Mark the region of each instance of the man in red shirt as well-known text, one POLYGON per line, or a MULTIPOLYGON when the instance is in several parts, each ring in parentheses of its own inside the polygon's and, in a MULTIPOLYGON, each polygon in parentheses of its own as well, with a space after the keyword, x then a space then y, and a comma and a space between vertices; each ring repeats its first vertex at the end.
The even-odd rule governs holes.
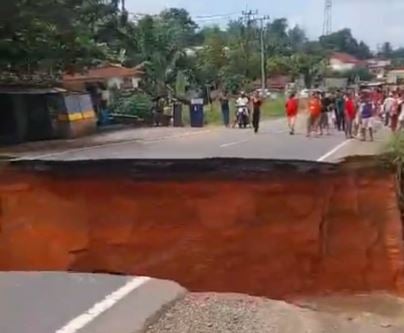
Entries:
POLYGON ((290 130, 290 135, 294 135, 295 133, 295 126, 298 110, 298 101, 295 97, 295 93, 292 93, 287 101, 285 106, 287 118, 288 120, 288 126, 290 130))
POLYGON ((353 125, 356 115, 356 108, 355 103, 351 95, 347 94, 345 97, 345 109, 344 107, 345 113, 345 134, 347 139, 349 139, 353 138, 353 134, 352 129, 353 131, 353 125))

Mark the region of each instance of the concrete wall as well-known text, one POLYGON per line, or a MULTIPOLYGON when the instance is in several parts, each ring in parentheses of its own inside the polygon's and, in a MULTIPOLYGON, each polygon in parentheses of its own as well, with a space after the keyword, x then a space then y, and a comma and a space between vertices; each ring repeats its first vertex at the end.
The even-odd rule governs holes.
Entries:
POLYGON ((0 270, 66 270, 86 272, 108 272, 145 275, 176 280, 190 289, 200 291, 240 292, 277 298, 291 297, 298 294, 319 294, 331 292, 356 292, 378 290, 402 291, 403 246, 401 221, 395 193, 395 180, 391 171, 368 162, 352 163, 334 166, 313 163, 228 160, 208 161, 110 161, 51 164, 32 162, 3 167, 0 178, 0 270))

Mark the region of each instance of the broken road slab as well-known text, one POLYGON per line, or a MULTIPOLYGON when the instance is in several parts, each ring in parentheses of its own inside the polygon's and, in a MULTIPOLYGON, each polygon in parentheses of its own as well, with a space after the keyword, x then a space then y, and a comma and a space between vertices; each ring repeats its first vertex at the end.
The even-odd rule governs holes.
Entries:
POLYGON ((100 274, 81 274, 49 272, 44 273, 34 272, 27 273, 17 272, 0 273, 0 333, 108 333, 112 332, 127 333, 135 333, 141 331, 148 322, 152 318, 168 305, 185 295, 185 289, 173 282, 142 277, 115 276, 100 274))

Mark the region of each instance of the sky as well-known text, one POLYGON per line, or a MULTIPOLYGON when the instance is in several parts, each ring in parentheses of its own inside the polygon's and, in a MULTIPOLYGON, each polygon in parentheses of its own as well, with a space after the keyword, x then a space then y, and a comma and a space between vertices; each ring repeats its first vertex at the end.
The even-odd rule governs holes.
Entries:
MULTIPOLYGON (((310 38, 316 38, 322 33, 323 25, 324 0, 214 0, 126 0, 128 11, 136 13, 148 13, 153 14, 170 7, 178 7, 187 9, 199 25, 215 24, 224 25, 230 18, 235 19, 247 8, 253 10, 258 10, 260 15, 268 15, 272 18, 287 17, 291 25, 297 24, 304 29, 310 38), (206 18, 213 15, 218 15, 215 17, 206 18)), ((385 41, 389 41, 396 47, 404 46, 404 0, 333 0, 333 31, 349 26, 357 39, 363 40, 374 50, 385 41)))

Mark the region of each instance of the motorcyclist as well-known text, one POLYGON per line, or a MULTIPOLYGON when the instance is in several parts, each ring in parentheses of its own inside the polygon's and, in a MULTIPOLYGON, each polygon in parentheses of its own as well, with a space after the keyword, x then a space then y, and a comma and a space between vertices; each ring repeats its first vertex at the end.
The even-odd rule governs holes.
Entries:
POLYGON ((238 121, 238 114, 240 110, 240 109, 244 109, 246 111, 247 115, 248 118, 249 116, 249 103, 250 101, 247 95, 244 91, 242 91, 236 101, 236 114, 235 121, 233 125, 233 127, 235 127, 238 121))

